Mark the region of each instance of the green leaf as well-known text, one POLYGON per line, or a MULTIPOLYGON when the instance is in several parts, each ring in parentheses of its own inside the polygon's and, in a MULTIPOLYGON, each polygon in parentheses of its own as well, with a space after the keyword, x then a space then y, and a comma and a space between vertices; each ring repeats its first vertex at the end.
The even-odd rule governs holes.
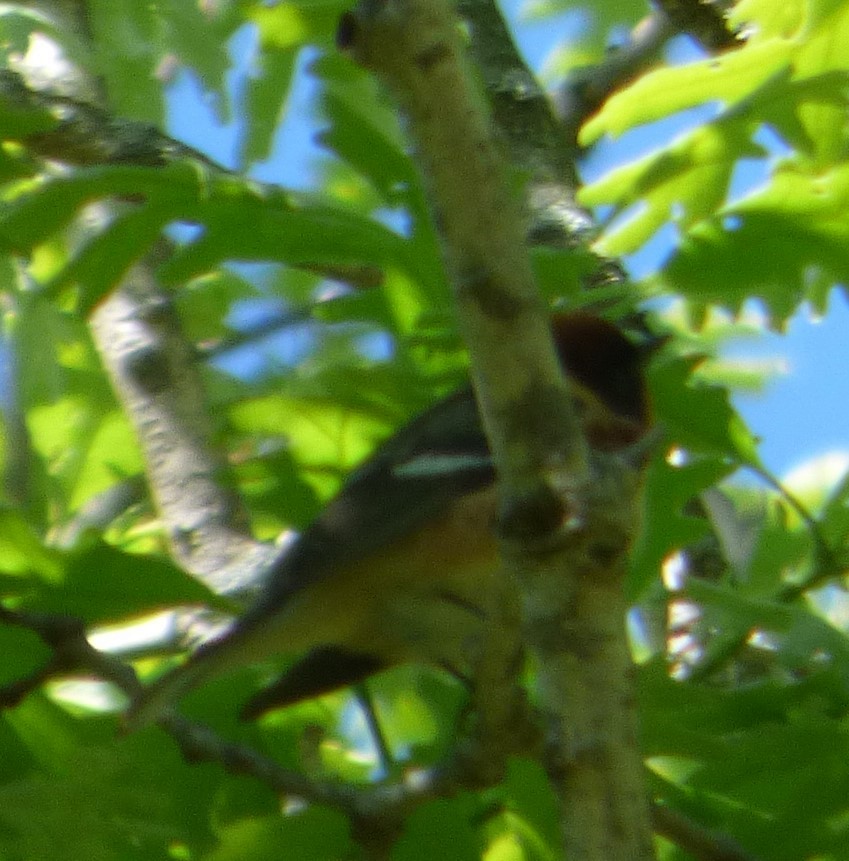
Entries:
POLYGON ((819 527, 824 540, 832 547, 849 546, 849 470, 846 470, 841 480, 836 482, 830 492, 819 518, 819 527))
MULTIPOLYGON (((162 204, 181 205, 188 209, 191 204, 208 193, 207 177, 202 167, 194 162, 185 161, 160 168, 125 166, 102 166, 77 170, 72 176, 51 179, 39 187, 15 199, 0 215, 0 241, 8 248, 18 253, 28 252, 51 237, 70 222, 84 204, 102 198, 143 196, 162 204)), ((215 192, 226 198, 231 183, 228 179, 220 179, 214 186, 215 192)))
POLYGON ((819 106, 833 111, 842 109, 846 101, 845 93, 849 77, 849 71, 841 69, 826 71, 809 78, 799 79, 792 78, 789 69, 786 74, 777 76, 755 91, 734 110, 733 115, 746 120, 754 129, 755 123, 763 123, 775 129, 787 143, 804 153, 816 153, 821 147, 819 132, 806 118, 808 110, 819 106))
POLYGON ((611 231, 607 231, 596 245, 603 254, 618 255, 634 252, 657 231, 674 219, 682 231, 715 213, 725 200, 732 173, 739 159, 764 155, 760 149, 749 142, 749 129, 740 122, 716 122, 703 125, 674 144, 635 162, 610 172, 595 183, 583 188, 579 196, 581 203, 590 206, 612 204, 616 215, 634 204, 634 212, 624 225, 618 225, 611 231))
MULTIPOLYGON (((20 140, 25 139, 29 136, 48 132, 58 125, 58 120, 47 108, 22 107, 18 105, 11 99, 5 98, 0 92, 0 139, 11 140, 20 140)), ((15 163, 8 154, 3 153, 3 162, 15 163)))
POLYGON ((297 50, 293 48, 269 49, 260 54, 258 72, 248 80, 244 111, 246 115, 243 133, 239 143, 239 164, 244 165, 268 158, 278 132, 289 95, 296 66, 297 50))
POLYGON ((411 751, 421 762, 434 762, 450 754, 462 708, 467 702, 467 691, 456 679, 434 668, 407 664, 382 673, 368 682, 368 691, 375 706, 384 738, 392 751, 411 751))
POLYGON ((258 28, 261 41, 265 47, 291 47, 308 43, 329 46, 333 44, 340 17, 349 7, 344 0, 288 0, 287 4, 280 4, 272 7, 256 4, 249 10, 249 17, 258 28))
POLYGON ((748 596, 741 590, 691 577, 683 593, 702 608, 707 620, 707 626, 738 641, 754 630, 765 631, 777 635, 779 661, 795 673, 811 666, 816 655, 824 656, 839 668, 844 697, 849 693, 849 641, 846 636, 817 615, 797 605, 783 604, 769 598, 748 596))
POLYGON ((757 26, 747 31, 747 39, 754 42, 768 41, 776 37, 790 38, 804 24, 806 13, 810 12, 810 4, 804 0, 788 0, 777 4, 771 0, 740 0, 728 13, 729 26, 738 29, 748 27, 754 22, 757 26))
POLYGON ((190 342, 213 348, 220 340, 233 335, 233 330, 228 324, 228 317, 237 303, 258 299, 263 294, 249 281, 226 269, 218 269, 187 284, 176 294, 175 301, 178 308, 183 332, 190 342))
POLYGON ((794 73, 799 78, 811 78, 837 70, 843 73, 842 85, 838 91, 841 98, 812 99, 799 106, 799 117, 814 148, 816 160, 820 165, 829 165, 847 156, 845 121, 846 101, 846 74, 849 69, 846 58, 849 51, 849 7, 844 3, 821 2, 812 4, 807 24, 794 59, 794 73))
POLYGON ((723 459, 712 457, 694 459, 680 466, 672 466, 664 458, 656 457, 647 473, 644 494, 644 514, 641 532, 631 552, 628 585, 629 600, 636 601, 657 588, 663 561, 673 552, 689 547, 707 535, 710 527, 706 518, 687 510, 686 506, 702 492, 724 478, 731 469, 723 459))
POLYGON ((208 589, 171 563, 155 558, 125 553, 103 543, 96 542, 66 555, 61 581, 44 584, 27 596, 25 606, 29 610, 58 613, 79 617, 89 624, 120 621, 129 617, 185 604, 216 605, 222 604, 208 589))
POLYGON ((179 251, 159 270, 160 277, 170 284, 177 284, 209 271, 225 260, 272 260, 295 266, 319 267, 323 265, 372 263, 387 265, 405 260, 409 253, 405 240, 376 222, 344 211, 320 206, 285 211, 259 200, 241 200, 230 203, 209 201, 196 211, 209 227, 202 236, 179 251))
POLYGON ((795 44, 790 40, 775 39, 681 67, 661 68, 640 77, 631 85, 611 96, 599 112, 584 125, 579 138, 582 145, 589 146, 605 134, 615 137, 631 128, 663 118, 679 111, 712 101, 719 101, 728 108, 733 106, 775 75, 782 73, 792 59, 795 44))
POLYGON ((581 66, 591 66, 604 61, 617 32, 630 31, 645 14, 645 0, 597 0, 591 5, 573 0, 530 0, 524 4, 524 14, 531 21, 568 12, 580 14, 581 30, 578 37, 557 47, 553 56, 546 60, 546 71, 552 75, 566 75, 581 66))
POLYGON ((632 292, 631 285, 624 287, 618 284, 601 299, 603 287, 593 288, 591 298, 580 287, 586 277, 598 271, 599 261, 598 256, 587 247, 560 249, 542 246, 531 249, 531 260, 538 285, 543 294, 552 301, 568 302, 569 308, 585 300, 590 304, 596 301, 603 302, 611 300, 616 293, 616 298, 631 297, 632 292))
POLYGON ((811 269, 828 277, 831 282, 849 279, 849 265, 843 252, 849 237, 849 229, 835 221, 818 230, 815 220, 764 212, 747 212, 736 218, 730 215, 726 227, 718 218, 702 223, 689 232, 658 279, 665 288, 683 292, 698 308, 715 302, 736 311, 753 295, 762 298, 775 322, 782 323, 788 319, 804 299, 811 269))
POLYGON ((437 858, 450 858, 454 861, 481 861, 481 840, 470 822, 476 811, 477 803, 471 795, 465 794, 449 800, 440 800, 427 803, 417 808, 407 820, 404 833, 394 848, 393 861, 420 861, 437 858))
POLYGON ((248 857, 253 861, 278 861, 282 858, 292 861, 329 861, 345 856, 351 849, 348 823, 340 813, 314 805, 298 813, 282 817, 277 815, 236 821, 218 830, 219 846, 203 856, 204 861, 242 861, 248 857))
MULTIPOLYGON (((141 472, 142 467, 137 442, 126 417, 118 410, 109 384, 103 373, 84 321, 58 310, 52 303, 27 295, 18 302, 12 333, 20 355, 28 357, 38 356, 38 361, 22 361, 18 372, 19 400, 27 420, 28 438, 32 453, 30 466, 33 476, 32 492, 41 497, 52 518, 62 518, 92 497, 124 478, 141 472), (41 470, 44 476, 40 483, 34 480, 41 470)), ((54 519, 43 528, 56 525, 54 519)))
POLYGON ((90 188, 80 187, 79 183, 62 180, 54 180, 5 206, 0 218, 0 242, 5 249, 17 254, 28 252, 38 244, 44 241, 70 222, 80 206, 93 196, 90 188))
POLYGON ((392 202, 409 196, 411 187, 418 188, 417 174, 407 153, 396 117, 372 78, 343 58, 325 55, 313 64, 312 71, 323 83, 322 108, 330 123, 330 128, 320 134, 319 140, 335 152, 370 182, 388 200, 392 202))
POLYGON ((197 73, 205 87, 217 91, 221 100, 225 94, 225 76, 230 64, 227 52, 227 42, 240 19, 228 13, 225 6, 205 5, 184 2, 180 0, 161 0, 158 5, 162 20, 162 33, 164 45, 172 50, 197 73))
POLYGON ((293 205, 287 195, 231 176, 214 176, 194 162, 182 162, 163 168, 111 166, 81 170, 73 177, 54 180, 13 202, 0 217, 0 241, 16 252, 29 251, 51 238, 58 230, 70 223, 84 203, 106 196, 144 196, 147 205, 117 221, 86 245, 65 272, 58 275, 52 290, 72 280, 84 283, 83 308, 88 308, 98 301, 135 259, 144 253, 162 226, 179 219, 205 225, 203 235, 176 251, 160 270, 160 276, 169 283, 179 283, 209 271, 225 260, 273 260, 311 268, 347 264, 417 266, 410 243, 372 219, 326 205, 293 205))
POLYGON ((325 497, 337 488, 340 479, 369 454, 378 440, 388 435, 390 428, 385 421, 342 405, 332 399, 299 397, 295 399, 280 394, 247 400, 234 406, 229 411, 234 428, 256 434, 282 437, 310 483, 325 497))
POLYGON ((394 202, 408 186, 416 181, 412 167, 407 157, 396 145, 395 141, 388 138, 383 130, 363 123, 352 108, 329 94, 325 100, 325 107, 332 122, 331 128, 320 134, 319 141, 368 179, 386 199, 394 202))
POLYGON ((0 571, 8 584, 6 588, 0 580, 0 591, 9 591, 14 592, 23 587, 23 580, 17 582, 20 575, 35 575, 47 582, 57 582, 62 575, 62 562, 56 552, 46 547, 41 539, 20 513, 10 509, 0 509, 0 571))
POLYGON ((252 521, 257 537, 273 540, 278 537, 284 528, 302 528, 310 523, 318 514, 321 508, 321 502, 315 490, 305 478, 300 466, 290 452, 283 450, 263 453, 238 465, 235 470, 238 484, 252 513, 252 521))
POLYGON ((17 734, 19 742, 26 747, 35 761, 45 770, 54 773, 63 773, 79 754, 79 750, 86 733, 86 728, 38 692, 29 697, 8 717, 17 734))
POLYGON ((10 54, 21 56, 28 50, 30 37, 38 31, 62 41, 63 45, 75 59, 80 60, 79 45, 72 35, 65 32, 60 34, 51 16, 39 11, 11 4, 0 7, 0 56, 4 61, 4 67, 10 54))
POLYGON ((10 184, 17 180, 29 178, 33 176, 37 170, 37 166, 34 160, 29 159, 25 154, 20 153, 8 152, 6 149, 0 148, 0 185, 10 184))
POLYGON ((88 21, 92 31, 98 69, 105 81, 110 105, 120 114, 128 118, 142 120, 161 126, 164 115, 163 91, 156 75, 156 69, 166 52, 163 40, 163 22, 158 4, 139 3, 134 0, 91 0, 87 10, 88 21))
POLYGON ((553 848, 559 845, 559 822, 557 802, 550 783, 540 763, 525 759, 513 758, 508 763, 505 784, 505 803, 522 818, 529 832, 524 834, 524 842, 534 842, 537 851, 530 857, 557 857, 553 848))
POLYGON ((80 289, 80 296, 76 310, 86 317, 102 299, 118 285, 136 262, 153 247, 171 216, 167 208, 154 206, 141 209, 113 219, 106 228, 94 236, 45 288, 45 293, 55 295, 68 285, 77 285, 80 289))
POLYGON ((645 720, 642 736, 643 747, 649 757, 679 757, 699 761, 707 761, 726 754, 729 748, 728 735, 732 738, 749 729, 757 730, 761 725, 782 716, 797 700, 797 693, 778 684, 763 684, 740 690, 732 690, 695 682, 682 682, 670 678, 665 658, 661 657, 641 666, 638 675, 640 708, 645 720))
POLYGON ((693 451, 717 454, 750 463, 757 463, 756 442, 731 406, 727 389, 709 385, 692 376, 695 362, 678 359, 654 362, 649 374, 650 391, 658 420, 677 443, 693 451))
POLYGON ((812 548, 810 536, 800 528, 794 529, 789 528, 785 507, 778 503, 769 508, 762 520, 755 551, 741 580, 741 587, 747 595, 775 596, 790 582, 801 580, 810 561, 812 548))
POLYGON ((0 664, 0 686, 7 686, 25 678, 39 669, 50 659, 52 652, 34 632, 23 627, 8 625, 0 619, 0 652, 3 656, 3 660, 0 664))
POLYGON ((71 857, 102 861, 121 859, 148 861, 169 858, 174 847, 192 845, 194 853, 210 843, 209 810, 222 777, 212 768, 186 769, 173 745, 154 744, 149 733, 141 744, 134 739, 116 745, 114 721, 96 722, 73 719, 42 697, 33 696, 7 717, 17 729, 17 747, 25 745, 38 755, 39 768, 32 768, 0 786, 0 830, 4 854, 11 858, 38 858, 44 861, 62 861, 71 857))
MULTIPOLYGON (((142 466, 136 439, 124 414, 116 410, 111 402, 98 400, 105 390, 89 392, 89 398, 69 396, 44 407, 34 407, 30 413, 31 431, 36 450, 50 467, 55 484, 53 490, 63 490, 62 514, 66 514, 124 477, 137 474, 142 466)), ((84 386, 84 375, 72 375, 71 386, 84 386)))

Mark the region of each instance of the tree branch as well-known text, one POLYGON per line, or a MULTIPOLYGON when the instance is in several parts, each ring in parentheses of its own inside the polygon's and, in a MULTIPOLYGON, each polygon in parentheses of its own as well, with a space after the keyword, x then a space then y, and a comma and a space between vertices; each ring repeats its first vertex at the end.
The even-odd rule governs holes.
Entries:
MULTIPOLYGON (((462 749, 450 763, 365 787, 312 779, 283 767, 249 747, 224 740, 207 727, 171 713, 162 718, 158 725, 174 739, 187 762, 218 764, 232 775, 249 776, 278 793, 337 808, 351 819, 356 838, 373 849, 391 847, 409 813, 425 800, 449 796, 470 785, 478 785, 486 772, 484 761, 468 757, 462 749)), ((0 710, 12 707, 51 679, 70 674, 91 674, 112 684, 132 700, 142 688, 134 669, 122 659, 91 646, 82 621, 70 616, 12 611, 0 605, 0 623, 34 631, 53 652, 46 664, 27 677, 0 687, 0 710)), ((656 830, 701 861, 759 861, 726 836, 708 830, 678 812, 656 804, 651 811, 656 830)), ((529 752, 535 743, 525 735, 522 742, 513 741, 512 748, 529 752)), ((475 755, 489 753, 485 736, 475 755)), ((484 684, 480 691, 482 697, 493 691, 484 684)), ((512 723, 521 730, 522 721, 512 723)))
POLYGON ((91 317, 92 332, 117 393, 138 434, 147 465, 147 476, 157 507, 167 525, 174 554, 186 569, 219 593, 236 594, 247 589, 270 560, 271 550, 250 537, 246 516, 237 496, 224 479, 227 466, 212 444, 210 420, 202 395, 203 390, 191 348, 183 339, 175 313, 166 296, 161 293, 146 266, 134 267, 122 286, 97 307, 91 317))
POLYGON ((30 152, 41 157, 71 164, 133 164, 143 166, 161 167, 178 159, 191 158, 220 171, 225 170, 201 152, 165 135, 150 124, 115 117, 96 105, 60 93, 34 89, 28 86, 21 74, 5 69, 0 71, 0 102, 6 110, 30 115, 30 123, 22 123, 17 133, 3 134, 6 139, 25 143, 30 152))
MULTIPOLYGON (((172 712, 160 718, 159 727, 174 739, 188 763, 216 763, 232 775, 252 777, 278 794, 333 807, 349 817, 356 838, 370 849, 370 857, 383 856, 397 838, 409 813, 425 800, 449 796, 471 785, 478 785, 484 765, 461 755, 441 766, 415 772, 368 786, 343 784, 337 781, 314 779, 285 768, 248 746, 227 741, 209 728, 186 719, 172 712)), ((0 605, 0 623, 32 630, 50 649, 52 654, 44 666, 24 678, 0 687, 0 709, 14 707, 29 694, 54 678, 69 675, 89 674, 109 682, 132 700, 141 692, 141 683, 130 665, 116 657, 93 647, 87 638, 84 622, 78 618, 62 615, 13 611, 0 605)))
POLYGON ((562 125, 566 146, 575 154, 579 153, 578 136, 581 126, 591 115, 597 111, 608 97, 634 79, 657 59, 665 43, 678 32, 667 15, 656 9, 635 27, 626 43, 610 51, 603 61, 597 65, 573 69, 554 93, 555 110, 562 125))
POLYGON ((564 855, 589 861, 637 861, 654 857, 636 725, 632 670, 624 624, 623 584, 627 547, 635 529, 639 475, 623 461, 591 456, 554 355, 547 315, 530 270, 518 208, 511 196, 504 163, 466 66, 450 4, 433 0, 365 0, 343 24, 342 41, 395 92, 408 119, 446 247, 462 327, 470 350, 474 383, 501 482, 506 556, 521 583, 525 639, 538 662, 541 705, 548 734, 550 775, 563 800, 564 855))
POLYGON ((689 33, 711 51, 725 50, 740 45, 740 40, 727 28, 721 4, 699 0, 660 0, 654 4, 654 10, 635 26, 626 42, 610 50, 601 63, 572 70, 554 94, 555 110, 562 124, 568 148, 576 154, 579 149, 577 139, 581 126, 613 93, 627 85, 658 59, 664 46, 671 38, 682 33, 689 33))
POLYGON ((524 189, 528 241, 532 244, 544 244, 565 249, 587 243, 594 227, 590 214, 576 203, 575 196, 579 183, 571 151, 564 145, 563 130, 553 112, 550 101, 531 70, 527 67, 513 41, 511 33, 496 4, 490 0, 461 0, 457 8, 471 29, 470 54, 481 74, 491 107, 492 121, 499 132, 498 143, 504 150, 506 162, 528 174, 524 189))
POLYGON ((707 829, 680 813, 664 806, 655 805, 652 810, 652 816, 656 831, 690 854, 698 861, 758 861, 757 857, 744 850, 737 842, 725 835, 707 829))
MULTIPOLYGON (((228 465, 212 444, 212 425, 201 394, 203 387, 192 349, 188 346, 167 295, 161 291, 152 273, 157 261, 151 256, 132 270, 121 285, 95 309, 90 321, 93 338, 111 377, 116 394, 135 428, 148 465, 148 479, 177 559, 187 570, 219 592, 237 593, 247 588, 269 561, 271 550, 252 538, 241 502, 223 479, 228 465)), ((19 76, 8 73, 0 77, 0 96, 23 110, 42 112, 48 122, 25 136, 26 143, 48 157, 71 162, 140 160, 159 165, 168 157, 200 154, 175 145, 145 126, 111 120, 103 109, 89 104, 99 88, 84 69, 67 62, 38 65, 37 59, 24 58, 16 65, 19 76), (39 95, 30 84, 36 79, 42 89, 55 89, 54 96, 39 95)), ((59 31, 69 30, 85 40, 88 34, 84 3, 40 4, 43 12, 59 31)), ((101 206, 99 228, 115 213, 101 206)), ((161 243, 156 253, 168 254, 167 244, 161 243)))

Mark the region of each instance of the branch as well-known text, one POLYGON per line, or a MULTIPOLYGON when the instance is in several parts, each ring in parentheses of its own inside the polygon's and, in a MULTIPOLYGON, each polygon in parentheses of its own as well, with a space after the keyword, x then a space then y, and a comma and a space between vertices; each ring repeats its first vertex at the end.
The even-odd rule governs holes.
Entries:
POLYGON ((89 499, 75 512, 71 519, 51 531, 50 542, 56 546, 68 548, 73 547, 81 536, 88 530, 103 531, 130 507, 146 499, 146 487, 143 475, 136 475, 122 480, 112 485, 102 492, 89 499))
MULTIPOLYGON (((356 838, 373 848, 377 842, 391 847, 410 811, 428 799, 451 796, 461 789, 480 784, 486 762, 468 757, 462 750, 450 763, 365 787, 311 779, 283 767, 248 746, 226 741, 209 728, 171 713, 160 719, 159 726, 174 739, 188 763, 216 763, 233 775, 251 777, 280 794, 334 807, 350 817, 356 838)), ((12 611, 0 605, 0 623, 30 629, 53 651, 49 662, 28 677, 0 687, 0 709, 13 707, 46 682, 58 676, 86 673, 110 682, 132 700, 142 690, 137 675, 129 664, 90 645, 82 620, 62 615, 12 611)), ((708 830, 668 807, 654 805, 652 815, 656 830, 701 861, 758 861, 727 836, 708 830)), ((530 753, 535 743, 525 735, 521 744, 511 744, 517 752, 530 753)), ((530 730, 530 723, 513 722, 514 728, 530 730)), ((479 690, 482 698, 492 691, 484 684, 479 690)), ((486 754, 485 738, 477 753, 486 754)))
POLYGON ((743 44, 728 28, 719 4, 700 0, 658 0, 653 11, 636 25, 625 43, 610 50, 601 63, 573 70, 558 89, 554 97, 557 114, 563 126, 568 145, 573 152, 578 153, 577 135, 582 125, 615 92, 628 84, 659 59, 662 49, 670 39, 682 33, 691 33, 708 51, 721 51, 743 44))
POLYGON ((565 145, 576 154, 581 150, 578 144, 578 134, 582 125, 612 94, 632 81, 651 64, 656 61, 664 45, 677 31, 668 16, 657 10, 636 25, 626 44, 613 49, 598 65, 574 69, 558 88, 554 96, 555 109, 565 135, 565 145))
POLYGON ((504 150, 506 162, 528 175, 524 190, 528 241, 532 244, 542 244, 568 249, 588 242, 594 229, 591 215, 576 203, 575 196, 579 183, 572 152, 564 145, 562 129, 552 110, 551 103, 531 70, 525 64, 499 9, 492 0, 461 0, 457 7, 470 29, 470 54, 481 74, 491 107, 493 123, 499 132, 498 144, 504 150))
POLYGON ((95 309, 91 317, 92 334, 117 394, 138 435, 146 461, 146 473, 157 507, 167 526, 173 552, 182 565, 218 593, 235 594, 248 590, 269 561, 273 551, 251 537, 245 512, 235 491, 224 480, 227 464, 212 442, 212 429, 192 348, 186 343, 170 300, 161 292, 146 266, 138 266, 131 271, 123 284, 95 309))
MULTIPOLYGON (((224 479, 227 463, 212 442, 212 421, 203 401, 203 387, 196 361, 169 300, 153 276, 157 255, 166 255, 170 249, 162 241, 156 251, 135 267, 90 316, 94 342, 111 377, 115 392, 136 430, 148 467, 147 476, 176 558, 191 573, 219 592, 244 592, 269 561, 270 549, 252 539, 242 502, 224 479)), ((170 158, 199 157, 198 153, 175 144, 145 125, 111 120, 105 110, 89 103, 98 88, 85 69, 74 65, 65 57, 38 65, 38 57, 19 61, 18 75, 8 73, 0 77, 0 96, 18 110, 43 114, 43 122, 21 138, 23 143, 46 156, 72 163, 131 160, 160 165, 170 158), (44 96, 26 85, 34 79, 44 90, 52 84, 57 93, 44 96)), ((43 13, 60 32, 71 31, 84 40, 88 35, 84 4, 73 2, 62 4, 41 4, 43 13)), ((117 207, 101 206, 94 227, 90 217, 81 231, 97 229, 113 217, 117 207)))
POLYGON ((769 486, 778 492, 789 507, 795 511, 809 532, 815 549, 815 563, 813 571, 803 582, 785 586, 777 597, 780 602, 790 603, 796 601, 809 590, 817 588, 826 582, 843 576, 847 567, 847 560, 844 554, 839 553, 830 544, 824 535, 816 519, 802 502, 773 474, 762 465, 749 464, 749 469, 757 475, 769 486))
MULTIPOLYGON (((218 763, 228 774, 252 777, 279 794, 333 807, 346 815, 351 822, 354 837, 371 850, 369 857, 385 854, 400 834, 405 820, 412 810, 426 800, 449 796, 478 782, 482 769, 479 762, 470 770, 471 760, 460 755, 442 766, 416 770, 400 777, 369 786, 349 785, 333 780, 316 780, 285 768, 248 746, 224 740, 211 729, 170 712, 159 721, 160 728, 171 736, 189 763, 218 763)), ((133 668, 119 658, 94 648, 87 638, 84 623, 80 619, 62 615, 13 611, 0 605, 0 623, 29 629, 38 635, 53 653, 44 666, 27 677, 0 687, 0 710, 13 707, 46 682, 60 676, 89 674, 109 682, 132 700, 143 689, 133 668)))
POLYGON ((637 743, 633 674, 625 629, 623 586, 627 547, 635 529, 640 476, 621 459, 590 456, 568 389, 557 368, 546 311, 533 279, 524 244, 522 222, 506 178, 506 168, 466 66, 450 4, 436 0, 366 0, 344 21, 341 36, 361 63, 375 72, 396 94, 406 114, 429 187, 435 218, 443 233, 461 323, 471 355, 474 384, 500 478, 505 555, 522 588, 524 637, 538 662, 541 706, 548 734, 547 768, 563 804, 564 855, 589 861, 645 861, 654 857, 640 752, 637 743))
POLYGON ((745 850, 735 841, 725 835, 710 830, 694 822, 682 814, 662 805, 654 805, 652 809, 652 818, 656 831, 690 854, 698 861, 759 861, 756 857, 745 850))
MULTIPOLYGON (((457 5, 470 33, 469 53, 483 81, 497 134, 497 143, 511 169, 523 177, 523 224, 528 245, 558 249, 579 249, 596 261, 581 278, 581 287, 591 289, 625 284, 628 277, 619 261, 598 255, 590 246, 597 233, 597 225, 592 214, 577 203, 576 196, 580 183, 576 165, 579 150, 575 140, 579 126, 587 114, 571 114, 571 122, 578 124, 570 128, 570 115, 557 114, 556 106, 542 88, 516 46, 509 28, 494 0, 460 0, 457 5)), ((635 329, 645 330, 645 323, 634 318, 635 329)), ((566 293, 571 285, 563 285, 566 293)))
POLYGON ((79 165, 110 164, 133 164, 143 166, 160 167, 179 159, 199 160, 215 170, 224 171, 222 167, 200 152, 164 134, 149 124, 115 117, 96 105, 56 92, 47 92, 30 88, 21 74, 7 69, 0 71, 0 101, 5 111, 30 115, 30 127, 23 123, 16 133, 4 131, 4 138, 24 144, 30 152, 43 158, 79 165))
POLYGON ((13 611, 0 604, 0 623, 28 629, 36 633, 52 652, 51 657, 45 665, 28 677, 0 687, 0 708, 12 708, 41 685, 55 677, 81 671, 89 672, 96 676, 112 683, 131 697, 140 692, 141 686, 133 669, 126 663, 94 648, 88 641, 84 624, 81 619, 64 615, 13 611))
MULTIPOLYGON (((0 687, 0 708, 13 708, 29 694, 51 679, 70 674, 90 674, 111 683, 130 699, 136 698, 143 688, 130 664, 93 647, 87 639, 84 623, 78 618, 61 615, 13 611, 0 605, 0 623, 28 629, 36 633, 52 651, 52 656, 44 666, 25 679, 0 687)), ((172 736, 190 762, 218 762, 230 773, 251 775, 277 792, 299 796, 311 801, 330 804, 357 816, 371 815, 373 801, 368 798, 357 799, 357 793, 339 785, 316 782, 283 768, 249 748, 224 741, 211 730, 171 713, 160 721, 161 727, 172 736)), ((399 791, 384 788, 373 795, 399 796, 399 791)), ((436 784, 430 782, 430 792, 436 784)))
MULTIPOLYGON (((163 133, 149 124, 115 117, 100 107, 70 97, 63 93, 29 88, 23 75, 10 70, 0 70, 0 107, 6 112, 27 118, 15 129, 4 130, 4 139, 22 144, 30 154, 68 165, 89 166, 108 164, 129 164, 153 167, 162 167, 185 160, 200 162, 217 175, 239 176, 199 151, 163 133)), ((332 263, 302 263, 299 268, 325 278, 344 283, 356 289, 367 289, 378 286, 383 282, 384 272, 377 265, 332 263)), ((255 188, 279 195, 279 186, 252 181, 255 188)))

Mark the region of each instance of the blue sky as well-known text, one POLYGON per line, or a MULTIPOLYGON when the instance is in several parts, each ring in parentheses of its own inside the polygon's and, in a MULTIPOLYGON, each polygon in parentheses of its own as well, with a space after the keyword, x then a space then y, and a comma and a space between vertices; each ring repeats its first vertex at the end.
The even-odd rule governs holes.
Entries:
MULTIPOLYGON (((846 368, 845 332, 849 332, 849 305, 842 293, 834 292, 827 317, 815 321, 807 308, 800 311, 790 322, 785 334, 767 333, 760 338, 729 344, 724 353, 734 359, 773 360, 784 369, 760 392, 736 395, 736 405, 754 432, 762 438, 761 455, 768 469, 781 476, 812 457, 834 451, 849 452, 849 375, 846 368)), ((301 76, 290 100, 289 118, 277 137, 271 158, 251 171, 258 178, 292 187, 308 187, 311 175, 311 164, 317 154, 312 139, 314 128, 307 122, 312 84, 307 76, 301 76)), ((169 101, 169 123, 171 134, 232 166, 237 145, 238 129, 235 124, 221 127, 192 77, 184 73, 174 82, 169 101)), ((654 147, 674 133, 701 119, 696 113, 644 131, 626 140, 599 147, 586 171, 594 177, 621 160, 654 147)), ((521 47, 532 66, 539 69, 556 42, 580 26, 576 18, 565 16, 560 22, 549 19, 543 24, 520 24, 516 27, 521 47)), ((668 250, 672 231, 654 241, 628 264, 636 277, 654 268, 668 250)), ((245 78, 245 59, 250 53, 252 35, 246 31, 235 39, 230 49, 237 61, 232 80, 235 87, 245 78)), ((738 195, 764 179, 752 169, 743 167, 735 177, 734 192, 738 195)), ((696 53, 686 40, 678 40, 671 48, 672 60, 683 61, 696 53)), ((510 19, 519 21, 518 0, 506 2, 510 19)))

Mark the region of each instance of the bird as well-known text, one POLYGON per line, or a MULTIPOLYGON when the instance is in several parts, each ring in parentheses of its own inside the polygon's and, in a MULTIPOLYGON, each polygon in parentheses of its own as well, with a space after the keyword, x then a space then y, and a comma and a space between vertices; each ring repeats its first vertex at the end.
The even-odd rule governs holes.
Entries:
MULTIPOLYGON (((124 719, 126 729, 135 730, 161 719, 188 691, 216 676, 281 655, 300 656, 279 679, 254 695, 240 711, 245 720, 359 682, 388 667, 408 662, 440 666, 463 678, 468 673, 472 646, 487 616, 487 596, 493 593, 493 578, 500 576, 498 537, 495 528, 498 504, 496 474, 472 389, 467 386, 436 403, 389 438, 347 478, 342 487, 271 568, 257 602, 219 635, 202 645, 186 661, 143 689, 130 705, 124 719)), ((612 323, 585 311, 556 314, 551 321, 554 339, 588 443, 597 450, 614 451, 638 442, 649 427, 650 414, 643 373, 645 351, 612 323)))

